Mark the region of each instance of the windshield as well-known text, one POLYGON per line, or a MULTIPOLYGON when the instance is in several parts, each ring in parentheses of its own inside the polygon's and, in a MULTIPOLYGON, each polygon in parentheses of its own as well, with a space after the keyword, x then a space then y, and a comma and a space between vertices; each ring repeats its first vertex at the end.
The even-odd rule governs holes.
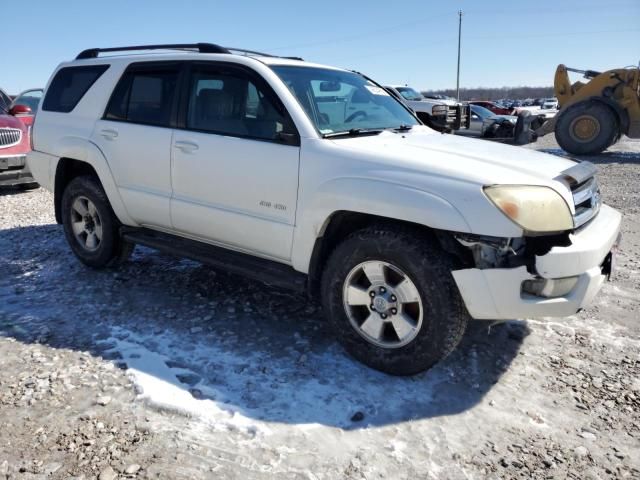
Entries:
POLYGON ((485 119, 494 116, 494 113, 487 109, 483 107, 476 105, 471 105, 471 109, 473 113, 474 113, 483 119, 485 119))
POLYGON ((31 108, 31 112, 35 113, 37 109, 43 94, 43 91, 39 89, 33 90, 26 91, 21 94, 13 100, 13 105, 25 105, 31 108))
POLYGON ((343 132, 352 132, 418 125, 418 122, 401 103, 382 89, 358 74, 350 72, 312 67, 282 66, 272 66, 273 70, 290 89, 320 133, 327 135, 343 132))
POLYGON ((424 97, 418 92, 412 88, 408 87, 397 87, 398 92, 407 100, 414 101, 418 101, 423 100, 424 97))

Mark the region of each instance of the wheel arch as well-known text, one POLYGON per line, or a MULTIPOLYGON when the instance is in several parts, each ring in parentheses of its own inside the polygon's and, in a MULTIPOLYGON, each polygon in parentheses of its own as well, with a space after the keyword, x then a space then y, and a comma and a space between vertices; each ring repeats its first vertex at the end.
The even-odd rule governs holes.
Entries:
POLYGON ((414 231, 416 235, 435 241, 449 254, 455 257, 457 263, 466 264, 469 260, 467 254, 453 238, 451 232, 435 229, 423 224, 366 213, 344 210, 340 210, 332 213, 325 221, 315 241, 308 268, 308 292, 311 297, 319 291, 322 273, 329 257, 338 245, 353 232, 375 225, 385 228, 394 229, 408 229, 414 231))
POLYGON ((127 225, 135 226, 136 222, 130 217, 122 200, 107 162, 101 151, 92 143, 75 139, 67 139, 62 145, 58 152, 59 159, 55 167, 54 182, 54 204, 56 221, 61 224, 61 214, 60 210, 62 195, 67 184, 74 178, 80 175, 87 175, 94 176, 105 192, 113 210, 120 222, 127 225))
POLYGON ((99 183, 99 178, 96 171, 89 163, 71 158, 63 157, 58 160, 55 173, 54 184, 54 206, 56 222, 62 224, 61 206, 63 193, 67 185, 75 178, 82 175, 93 176, 99 183))

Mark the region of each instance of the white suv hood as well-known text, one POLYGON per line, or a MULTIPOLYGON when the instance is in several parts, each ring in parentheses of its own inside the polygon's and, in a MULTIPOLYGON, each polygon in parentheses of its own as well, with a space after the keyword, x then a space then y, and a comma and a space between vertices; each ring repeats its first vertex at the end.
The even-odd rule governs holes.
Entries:
POLYGON ((548 185, 558 188, 558 183, 553 180, 576 163, 566 159, 524 148, 483 140, 472 139, 454 135, 437 133, 425 127, 414 127, 412 131, 395 133, 387 130, 379 135, 337 139, 332 142, 341 150, 347 150, 361 160, 371 159, 379 166, 380 162, 388 163, 395 168, 406 168, 426 173, 484 185, 499 184, 511 184, 548 185))

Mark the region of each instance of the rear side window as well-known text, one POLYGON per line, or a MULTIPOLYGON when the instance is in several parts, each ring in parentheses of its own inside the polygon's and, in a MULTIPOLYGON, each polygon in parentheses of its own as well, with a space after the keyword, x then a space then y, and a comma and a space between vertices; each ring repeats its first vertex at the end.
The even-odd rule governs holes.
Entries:
POLYGON ((152 69, 147 68, 135 69, 130 69, 125 73, 116 87, 108 105, 104 118, 108 120, 113 120, 159 126, 170 127, 171 115, 174 103, 179 73, 177 66, 152 69))
POLYGON ((89 89, 95 82, 109 67, 109 65, 91 65, 93 66, 66 67, 59 70, 56 74, 50 85, 44 100, 42 110, 47 111, 60 112, 67 113, 72 111, 89 89))

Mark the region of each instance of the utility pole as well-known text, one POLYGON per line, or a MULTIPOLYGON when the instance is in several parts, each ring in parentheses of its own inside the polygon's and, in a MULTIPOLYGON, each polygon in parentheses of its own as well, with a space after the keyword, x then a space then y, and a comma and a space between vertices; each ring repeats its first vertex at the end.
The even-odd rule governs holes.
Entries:
POLYGON ((457 101, 460 102, 460 86, 459 88, 460 80, 460 67, 461 45, 461 29, 462 17, 463 13, 462 10, 458 10, 459 18, 459 27, 458 46, 457 69, 456 95, 457 101))

